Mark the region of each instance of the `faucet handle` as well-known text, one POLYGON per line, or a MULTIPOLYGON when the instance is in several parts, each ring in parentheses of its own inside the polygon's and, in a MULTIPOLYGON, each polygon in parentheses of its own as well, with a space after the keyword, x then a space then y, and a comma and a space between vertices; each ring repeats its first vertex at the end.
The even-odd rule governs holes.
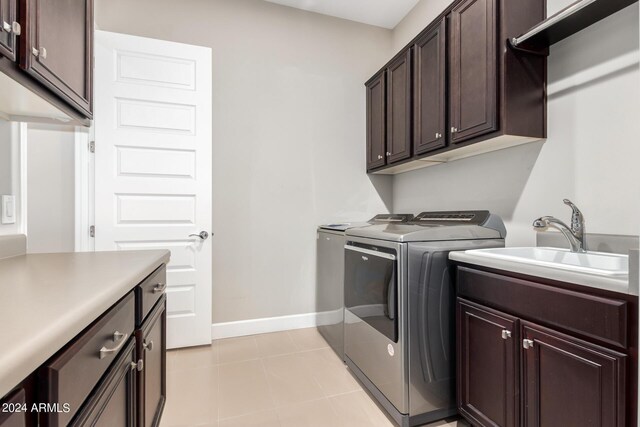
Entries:
POLYGON ((572 209, 571 224, 571 231, 575 234, 582 234, 584 230, 584 217, 582 213, 575 204, 568 199, 563 199, 563 203, 568 206, 572 209))

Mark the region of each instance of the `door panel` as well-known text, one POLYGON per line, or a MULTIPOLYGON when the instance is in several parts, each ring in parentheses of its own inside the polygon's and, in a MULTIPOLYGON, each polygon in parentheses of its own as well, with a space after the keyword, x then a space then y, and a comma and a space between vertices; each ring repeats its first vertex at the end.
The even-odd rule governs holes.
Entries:
POLYGON ((166 399, 166 309, 165 300, 162 300, 156 307, 141 330, 137 332, 138 350, 144 363, 144 369, 138 372, 139 388, 138 386, 139 422, 139 427, 155 427, 159 424, 166 399))
POLYGON ((443 18, 439 25, 427 33, 416 42, 414 49, 415 53, 414 94, 415 103, 414 108, 414 148, 415 154, 422 154, 446 146, 446 40, 446 19, 443 18))
POLYGON ((211 344, 211 238, 205 240, 189 235, 206 231, 211 233, 211 50, 207 48, 98 31, 96 37, 96 114, 95 128, 96 146, 96 250, 127 250, 168 249, 173 253, 167 266, 168 330, 167 344, 169 348, 196 345, 211 344))
POLYGON ((367 171, 382 166, 386 165, 386 158, 385 154, 386 148, 386 74, 383 70, 366 84, 367 100, 367 171))
POLYGON ((10 394, 7 398, 0 401, 0 423, 0 427, 27 427, 27 410, 30 409, 26 401, 25 389, 21 388, 10 394), (21 410, 13 410, 9 407, 5 412, 4 408, 4 404, 19 408, 21 410))
POLYGON ((458 348, 458 405, 460 412, 479 426, 488 426, 515 427, 519 425, 518 400, 518 377, 517 350, 519 342, 517 338, 517 320, 510 316, 490 310, 458 298, 457 308, 458 348))
POLYGON ((522 330, 522 339, 533 341, 522 352, 524 373, 523 382, 523 401, 525 405, 524 425, 528 427, 559 427, 570 426, 593 427, 621 427, 625 425, 625 376, 626 356, 523 321, 522 330))
POLYGON ((16 57, 15 52, 16 42, 16 35, 12 28, 17 19, 17 0, 0 0, 0 55, 4 56, 15 62, 16 57))
POLYGON ((29 2, 26 11, 28 26, 28 41, 25 45, 27 51, 22 53, 21 65, 24 69, 50 89, 65 99, 81 112, 92 119, 93 25, 93 0, 34 0, 29 2))
POLYGON ((410 48, 389 65, 387 73, 388 77, 387 96, 387 150, 386 155, 388 164, 409 158, 411 155, 411 104, 412 100, 411 87, 411 49, 410 48))
POLYGON ((496 0, 466 0, 454 8, 451 14, 451 67, 450 98, 451 142, 458 143, 497 130, 497 58, 496 41, 497 33, 496 0))

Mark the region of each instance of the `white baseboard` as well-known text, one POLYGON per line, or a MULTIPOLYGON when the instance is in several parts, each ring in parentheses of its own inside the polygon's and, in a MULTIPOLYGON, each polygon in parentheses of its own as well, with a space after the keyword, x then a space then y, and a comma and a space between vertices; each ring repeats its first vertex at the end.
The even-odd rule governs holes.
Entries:
POLYGON ((309 313, 305 314, 291 315, 286 316, 246 320, 240 321, 217 323, 212 324, 212 339, 219 339, 282 331, 287 330, 316 327, 321 319, 323 313, 309 313))

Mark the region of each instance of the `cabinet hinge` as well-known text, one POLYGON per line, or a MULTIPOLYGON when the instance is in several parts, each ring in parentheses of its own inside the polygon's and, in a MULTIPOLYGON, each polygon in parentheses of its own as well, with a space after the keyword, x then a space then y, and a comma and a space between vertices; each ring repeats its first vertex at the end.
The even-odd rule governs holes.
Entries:
POLYGON ((93 225, 89 227, 89 233, 90 237, 94 238, 95 236, 95 226, 93 225))
POLYGON ((90 141, 88 145, 89 152, 91 153, 95 153, 95 141, 90 141))

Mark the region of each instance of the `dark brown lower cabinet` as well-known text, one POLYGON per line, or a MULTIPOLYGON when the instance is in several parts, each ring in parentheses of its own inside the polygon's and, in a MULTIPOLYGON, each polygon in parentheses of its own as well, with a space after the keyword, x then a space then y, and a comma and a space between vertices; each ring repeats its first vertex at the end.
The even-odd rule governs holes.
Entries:
POLYGON ((522 325, 523 349, 523 379, 524 427, 564 427, 569 426, 592 427, 625 427, 625 379, 626 355, 612 351, 524 321, 522 325))
POLYGON ((135 401, 136 380, 135 343, 132 339, 109 370, 99 386, 92 394, 89 400, 69 426, 74 426, 111 427, 109 426, 135 427, 135 416, 136 412, 135 401))
POLYGON ((460 299, 457 306, 458 372, 458 406, 461 413, 476 425, 514 427, 519 426, 518 395, 518 338, 517 319, 460 299))
POLYGON ((458 354, 458 407, 461 414, 476 427, 627 427, 627 355, 544 327, 458 297, 457 310, 458 354))
POLYGON ((154 309, 145 320, 141 328, 136 331, 137 349, 144 366, 138 373, 138 388, 137 401, 139 406, 138 415, 138 427, 154 427, 159 425, 166 399, 166 297, 163 296, 154 309))
POLYGON ((21 388, 15 391, 6 398, 0 401, 0 427, 27 427, 27 412, 29 408, 27 406, 25 390, 21 388))

